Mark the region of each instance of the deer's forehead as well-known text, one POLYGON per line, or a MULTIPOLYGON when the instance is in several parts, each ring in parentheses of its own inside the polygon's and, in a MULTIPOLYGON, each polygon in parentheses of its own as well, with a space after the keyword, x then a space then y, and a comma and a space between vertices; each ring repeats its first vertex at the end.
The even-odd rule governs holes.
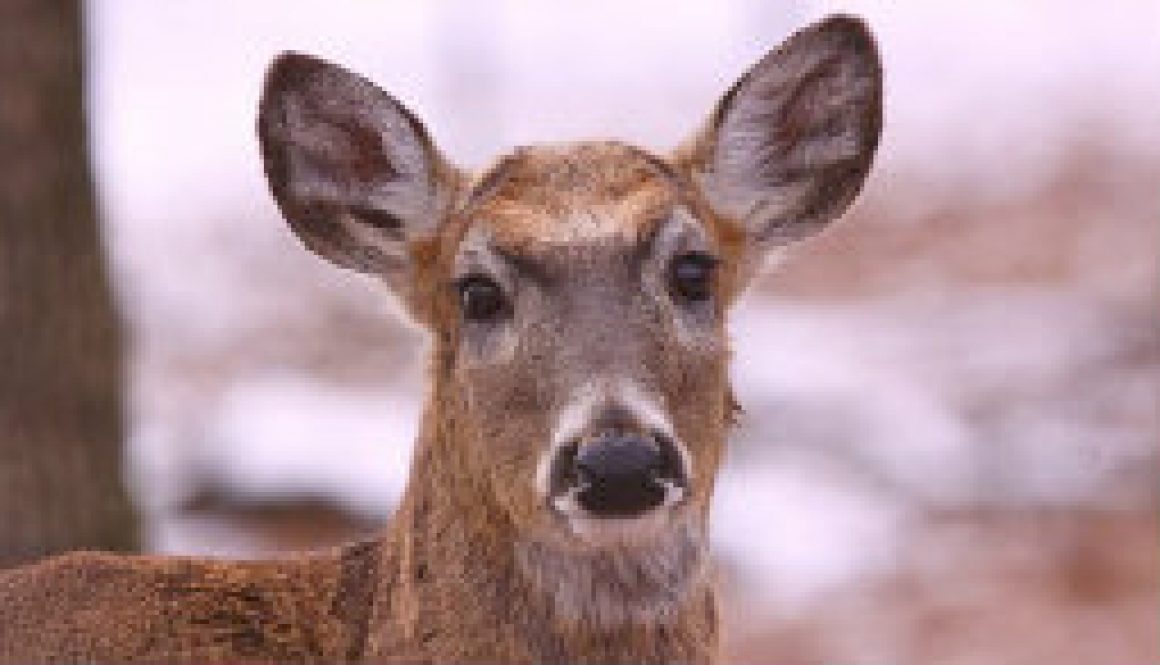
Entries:
POLYGON ((524 148, 501 160, 481 178, 475 188, 470 205, 473 226, 480 225, 498 244, 524 249, 563 244, 603 242, 634 243, 647 235, 657 222, 672 210, 680 195, 676 177, 664 162, 637 149, 614 143, 600 143, 550 147, 524 148))

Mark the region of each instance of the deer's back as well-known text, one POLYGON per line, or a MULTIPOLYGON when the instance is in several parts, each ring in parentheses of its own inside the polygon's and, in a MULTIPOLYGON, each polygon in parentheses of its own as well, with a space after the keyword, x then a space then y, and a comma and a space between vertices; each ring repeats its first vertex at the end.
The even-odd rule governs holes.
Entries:
POLYGON ((297 662, 348 660, 360 656, 375 574, 375 545, 368 542, 329 552, 274 561, 232 562, 201 559, 123 556, 95 553, 71 553, 37 564, 0 573, 0 659, 1 663, 166 661, 193 659, 203 662, 250 660, 297 662))

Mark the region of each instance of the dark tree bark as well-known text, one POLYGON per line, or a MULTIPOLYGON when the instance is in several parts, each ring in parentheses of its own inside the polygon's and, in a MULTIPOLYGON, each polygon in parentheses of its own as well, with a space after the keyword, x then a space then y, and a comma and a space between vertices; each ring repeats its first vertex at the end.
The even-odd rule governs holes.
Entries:
POLYGON ((84 119, 82 10, 78 0, 0 0, 0 566, 23 562, 50 553, 83 548, 130 550, 137 546, 136 518, 122 481, 122 450, 124 435, 122 338, 109 283, 94 201, 84 119))

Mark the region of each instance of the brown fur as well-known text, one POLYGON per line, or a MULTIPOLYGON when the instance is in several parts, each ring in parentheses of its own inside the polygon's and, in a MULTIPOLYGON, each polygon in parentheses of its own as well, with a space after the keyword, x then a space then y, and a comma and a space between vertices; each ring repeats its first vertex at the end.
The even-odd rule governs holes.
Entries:
POLYGON ((562 146, 539 146, 521 149, 502 161, 486 175, 469 212, 491 227, 500 243, 518 248, 530 244, 572 243, 596 236, 610 235, 632 240, 642 237, 673 205, 672 171, 670 166, 632 147, 613 142, 594 142, 562 146), (582 225, 567 223, 575 215, 583 215, 591 221, 582 225))
MULTIPOLYGON (((258 125, 268 177, 283 214, 308 247, 338 264, 380 275, 433 336, 428 397, 407 490, 392 522, 377 539, 331 551, 254 563, 77 553, 0 574, 0 663, 226 661, 457 663, 703 663, 716 659, 718 623, 706 542, 709 500, 736 405, 729 387, 725 314, 770 248, 811 232, 840 213, 868 171, 880 124, 880 84, 873 45, 862 23, 838 16, 800 33, 752 70, 726 97, 703 132, 668 159, 613 141, 521 148, 473 180, 442 159, 417 118, 363 78, 306 56, 284 55, 268 78, 258 125), (689 484, 679 503, 654 510, 649 529, 593 540, 547 506, 535 480, 560 422, 592 387, 660 413, 687 455, 689 484), (507 292, 512 309, 503 321, 483 324, 464 320, 455 280, 487 274, 507 292), (709 299, 690 305, 671 292, 671 265, 691 251, 718 259, 709 299), (845 94, 833 105, 815 103, 836 82, 845 94)), ((596 519, 598 531, 618 520, 596 519)))

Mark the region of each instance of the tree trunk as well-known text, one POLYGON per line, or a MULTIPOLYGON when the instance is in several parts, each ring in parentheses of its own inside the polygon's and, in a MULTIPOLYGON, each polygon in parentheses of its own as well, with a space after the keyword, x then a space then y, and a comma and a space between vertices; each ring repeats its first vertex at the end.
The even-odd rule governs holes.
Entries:
POLYGON ((0 567, 26 561, 46 554, 81 548, 134 550, 137 542, 136 518, 122 481, 122 449, 124 430, 122 341, 96 216, 84 120, 81 7, 77 0, 3 0, 0 4, 0 567))

